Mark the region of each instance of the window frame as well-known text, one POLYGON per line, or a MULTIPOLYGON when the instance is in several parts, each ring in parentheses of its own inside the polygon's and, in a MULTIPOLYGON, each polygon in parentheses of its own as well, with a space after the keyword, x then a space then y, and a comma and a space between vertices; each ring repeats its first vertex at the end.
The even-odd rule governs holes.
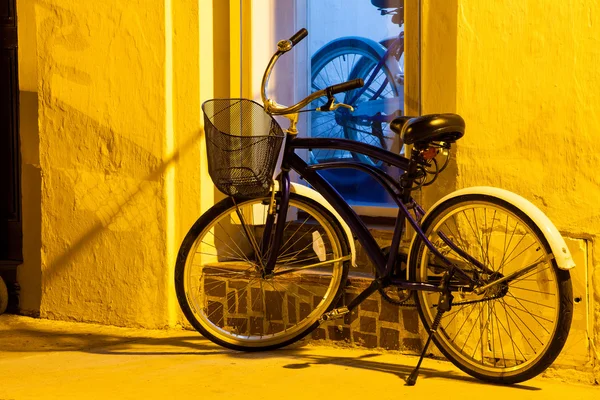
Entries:
MULTIPOLYGON (((271 22, 277 20, 274 10, 275 6, 279 9, 293 9, 294 32, 304 26, 309 5, 308 0, 229 0, 233 3, 237 3, 239 7, 231 7, 231 52, 239 51, 238 65, 239 69, 237 77, 231 77, 238 82, 238 87, 232 84, 231 88, 239 87, 238 95, 260 101, 260 93, 263 69, 275 50, 276 41, 282 38, 276 35, 277 29, 271 22), (234 22, 236 12, 239 21, 237 26, 234 22)), ((405 115, 421 116, 421 30, 422 26, 421 15, 422 5, 420 0, 404 0, 405 45, 405 80, 404 105, 405 115), (414 25, 417 29, 405 29, 414 25)), ((295 50, 279 61, 278 66, 287 65, 288 75, 293 75, 296 80, 294 85, 289 85, 291 90, 279 101, 285 104, 292 104, 294 100, 306 96, 299 88, 309 87, 306 74, 296 74, 297 71, 305 71, 310 60, 308 46, 299 45, 295 50)), ((391 222, 397 217, 398 209, 395 205, 386 206, 372 205, 352 205, 353 209, 361 216, 382 218, 391 222)), ((276 69, 272 81, 276 82, 278 78, 276 69)), ((233 75, 234 56, 231 61, 233 75)))

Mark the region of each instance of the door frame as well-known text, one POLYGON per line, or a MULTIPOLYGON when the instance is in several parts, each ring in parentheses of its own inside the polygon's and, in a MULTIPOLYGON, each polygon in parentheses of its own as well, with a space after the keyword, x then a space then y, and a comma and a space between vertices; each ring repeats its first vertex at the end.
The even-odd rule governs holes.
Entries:
POLYGON ((8 188, 3 188, 7 193, 8 204, 12 204, 12 209, 0 223, 1 235, 7 236, 3 241, 6 248, 0 250, 0 270, 12 270, 23 262, 23 252, 21 186, 21 162, 19 128, 19 90, 18 67, 18 49, 16 0, 0 0, 6 2, 8 14, 0 16, 1 42, 2 57, 8 62, 2 66, 8 68, 3 71, 3 79, 7 77, 11 80, 7 86, 10 93, 10 99, 8 104, 2 104, 3 107, 11 107, 10 114, 10 125, 8 133, 10 137, 11 169, 12 173, 9 179, 8 188))

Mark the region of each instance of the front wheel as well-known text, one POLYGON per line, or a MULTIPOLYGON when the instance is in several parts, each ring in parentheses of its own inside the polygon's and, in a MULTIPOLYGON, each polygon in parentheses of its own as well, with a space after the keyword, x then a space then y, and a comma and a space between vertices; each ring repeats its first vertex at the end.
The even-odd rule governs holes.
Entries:
MULTIPOLYGON (((461 370, 477 378, 495 383, 510 384, 530 379, 545 370, 558 356, 566 341, 572 318, 572 288, 569 272, 558 268, 547 240, 537 226, 524 212, 508 202, 481 194, 472 194, 452 198, 439 205, 423 220, 422 229, 438 250, 482 285, 520 271, 514 278, 491 287, 479 295, 456 279, 450 282, 454 297, 452 309, 445 313, 433 339, 440 351, 461 370), (457 247, 491 270, 486 273, 480 270, 462 254, 460 255, 443 240, 444 235, 457 247)), ((421 282, 439 283, 444 271, 442 265, 420 239, 415 239, 410 251, 409 272, 411 277, 421 282)), ((437 312, 438 294, 429 292, 416 292, 417 307, 424 326, 429 330, 437 312)))
POLYGON ((264 234, 271 197, 237 201, 230 197, 218 203, 198 219, 185 238, 180 248, 175 271, 176 292, 181 308, 191 325, 207 338, 227 348, 250 351, 275 349, 292 343, 302 338, 318 326, 320 317, 335 306, 342 293, 349 267, 349 246, 340 224, 328 210, 309 198, 291 192, 286 221, 284 233, 274 270, 266 273, 264 268, 270 249, 268 244, 273 239, 264 234))

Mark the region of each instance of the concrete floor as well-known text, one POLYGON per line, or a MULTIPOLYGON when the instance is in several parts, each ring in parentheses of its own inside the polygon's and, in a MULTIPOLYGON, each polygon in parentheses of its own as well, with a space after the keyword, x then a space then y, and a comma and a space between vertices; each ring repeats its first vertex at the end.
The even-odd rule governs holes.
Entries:
POLYGON ((462 373, 449 362, 425 359, 417 386, 406 387, 403 380, 416 364, 417 358, 389 352, 310 345, 302 345, 278 351, 248 354, 231 351, 218 347, 194 332, 186 331, 155 331, 119 328, 87 324, 40 320, 4 314, 0 318, 0 400, 16 399, 169 398, 234 399, 305 399, 328 398, 349 399, 428 398, 519 399, 600 399, 600 386, 568 382, 555 378, 539 377, 519 385, 506 387, 484 384, 462 373))

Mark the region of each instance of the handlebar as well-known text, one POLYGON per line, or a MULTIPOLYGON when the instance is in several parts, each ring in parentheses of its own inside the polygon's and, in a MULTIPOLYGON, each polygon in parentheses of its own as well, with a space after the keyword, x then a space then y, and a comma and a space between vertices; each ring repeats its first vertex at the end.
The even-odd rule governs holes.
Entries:
MULTIPOLYGON (((277 45, 278 49, 272 57, 267 67, 263 76, 262 83, 261 97, 266 111, 273 115, 283 115, 296 113, 313 101, 321 97, 328 97, 330 106, 333 101, 333 95, 342 92, 347 91, 364 86, 363 79, 356 79, 331 86, 313 93, 292 106, 288 107, 278 104, 273 100, 268 98, 266 93, 269 79, 275 64, 281 56, 292 49, 295 45, 301 41, 308 35, 308 31, 304 27, 297 32, 288 40, 280 40, 277 45)), ((328 109, 321 109, 325 111, 328 109)))
POLYGON ((288 40, 291 42, 293 48, 293 46, 294 46, 301 41, 308 35, 308 31, 304 28, 302 28, 288 40))
POLYGON ((362 78, 357 78, 359 79, 353 79, 353 80, 334 85, 331 86, 325 89, 326 91, 329 90, 331 91, 331 94, 336 94, 342 92, 344 92, 364 86, 364 82, 362 78))

